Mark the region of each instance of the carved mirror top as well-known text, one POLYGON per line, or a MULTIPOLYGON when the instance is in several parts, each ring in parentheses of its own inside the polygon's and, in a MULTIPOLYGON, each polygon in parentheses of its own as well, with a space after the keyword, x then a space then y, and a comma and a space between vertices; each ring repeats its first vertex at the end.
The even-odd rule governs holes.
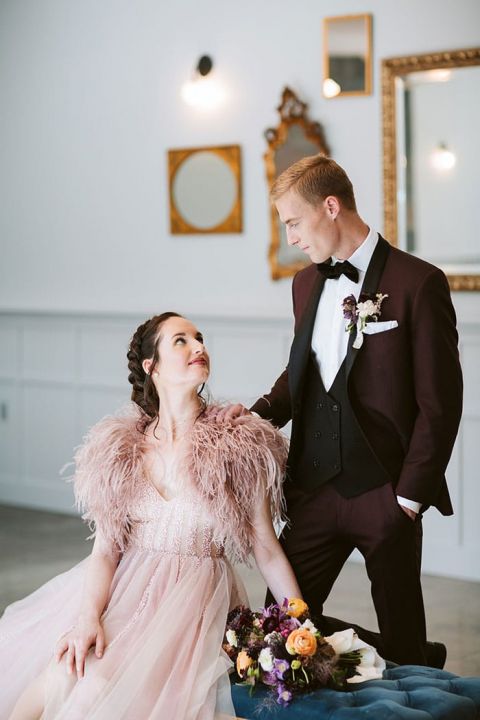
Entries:
MULTIPOLYGON (((285 87, 282 94, 282 100, 277 109, 281 120, 277 127, 267 129, 264 134, 268 144, 268 148, 264 155, 267 179, 267 187, 269 192, 276 178, 293 163, 306 156, 321 153, 329 156, 329 150, 321 123, 310 121, 307 114, 308 105, 300 100, 290 88, 285 87)), ((298 271, 310 263, 302 252, 287 245, 284 226, 280 223, 275 207, 270 204, 271 238, 268 254, 272 280, 293 276, 298 271)))

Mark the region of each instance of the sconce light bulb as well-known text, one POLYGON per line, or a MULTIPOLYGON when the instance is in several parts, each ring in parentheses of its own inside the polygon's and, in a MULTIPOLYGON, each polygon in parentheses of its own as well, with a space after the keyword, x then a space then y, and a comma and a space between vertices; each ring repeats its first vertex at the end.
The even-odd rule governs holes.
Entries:
POLYGON ((324 79, 323 88, 323 92, 325 97, 330 98, 337 96, 341 91, 341 87, 336 81, 331 78, 324 79))
POLYGON ((224 100, 225 94, 219 83, 213 78, 200 77, 185 84, 182 88, 182 97, 187 104, 193 107, 203 110, 209 110, 219 106, 224 100))
POLYGON ((431 155, 431 163, 434 169, 438 171, 447 171, 452 169, 456 163, 456 157, 454 153, 448 149, 445 143, 439 143, 431 155))

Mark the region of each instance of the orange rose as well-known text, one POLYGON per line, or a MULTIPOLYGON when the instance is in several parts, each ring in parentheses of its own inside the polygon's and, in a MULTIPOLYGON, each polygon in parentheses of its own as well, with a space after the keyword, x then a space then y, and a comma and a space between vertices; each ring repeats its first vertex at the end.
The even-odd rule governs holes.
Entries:
POLYGON ((286 642, 286 648, 290 655, 294 655, 296 654, 304 656, 310 656, 315 654, 317 647, 317 641, 315 636, 310 631, 305 628, 298 628, 290 633, 286 642))
POLYGON ((246 674, 249 667, 253 664, 253 660, 246 651, 242 650, 237 656, 236 667, 237 672, 239 676, 243 678, 246 674))
POLYGON ((297 618, 306 613, 309 609, 307 604, 302 600, 297 598, 293 598, 288 600, 288 608, 286 614, 292 617, 297 618))

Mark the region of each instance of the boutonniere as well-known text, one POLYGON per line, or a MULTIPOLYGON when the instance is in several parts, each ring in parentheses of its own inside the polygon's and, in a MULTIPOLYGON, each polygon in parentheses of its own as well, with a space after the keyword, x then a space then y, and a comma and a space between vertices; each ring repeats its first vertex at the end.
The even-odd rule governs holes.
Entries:
POLYGON ((373 294, 367 293, 362 293, 359 298, 358 302, 353 294, 349 295, 343 300, 342 305, 343 315, 346 321, 345 331, 351 333, 356 328, 356 337, 353 344, 353 348, 358 349, 363 345, 363 334, 368 323, 371 322, 377 322, 381 312, 381 306, 383 301, 389 295, 380 293, 373 294))

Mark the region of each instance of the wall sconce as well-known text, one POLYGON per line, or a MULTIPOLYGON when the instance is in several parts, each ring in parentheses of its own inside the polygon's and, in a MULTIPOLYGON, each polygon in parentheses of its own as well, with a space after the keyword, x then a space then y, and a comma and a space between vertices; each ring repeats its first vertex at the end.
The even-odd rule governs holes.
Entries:
POLYGON ((225 93, 217 78, 211 74, 213 69, 213 62, 210 56, 202 55, 198 62, 192 79, 183 86, 181 93, 184 100, 190 106, 203 110, 210 110, 221 105, 225 98, 225 93))
POLYGON ((331 98, 337 96, 341 91, 341 87, 336 81, 331 78, 326 78, 323 83, 323 93, 326 98, 331 98))
POLYGON ((447 171, 452 169, 456 163, 456 155, 448 149, 445 143, 439 143, 432 153, 431 156, 431 163, 434 169, 438 171, 447 171))

